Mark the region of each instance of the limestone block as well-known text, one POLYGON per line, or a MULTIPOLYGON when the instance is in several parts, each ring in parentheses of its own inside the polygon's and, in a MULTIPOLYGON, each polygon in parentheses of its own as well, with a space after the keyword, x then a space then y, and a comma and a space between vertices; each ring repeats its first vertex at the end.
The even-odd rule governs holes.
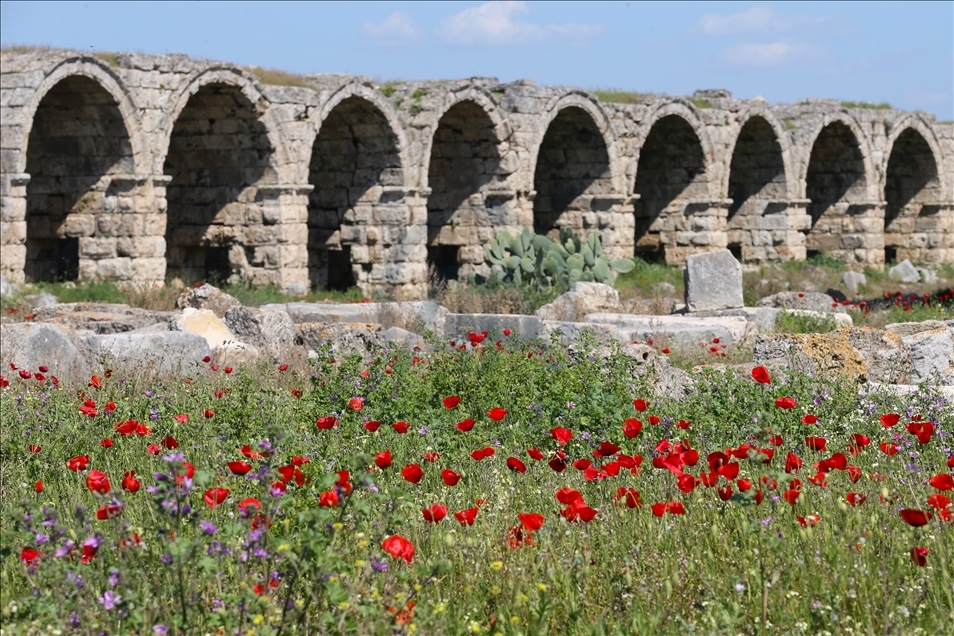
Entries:
POLYGON ((569 290, 550 303, 539 308, 534 314, 541 320, 576 322, 581 321, 585 315, 600 312, 615 312, 620 310, 619 299, 619 293, 611 287, 602 283, 584 282, 577 282, 569 290))
POLYGON ((853 271, 846 271, 843 276, 843 282, 846 287, 851 293, 856 294, 858 293, 859 286, 867 284, 866 276, 862 273, 853 271))
POLYGON ((18 294, 20 290, 19 286, 13 282, 8 280, 6 276, 0 275, 0 297, 7 298, 18 294))
POLYGON ((192 333, 182 332, 158 332, 132 333, 90 336, 85 341, 90 350, 89 354, 91 366, 98 364, 100 359, 105 359, 108 365, 121 375, 125 372, 133 373, 136 377, 177 376, 193 374, 205 365, 202 358, 213 354, 205 338, 192 333))
POLYGON ((888 274, 891 278, 904 283, 917 283, 920 279, 920 274, 916 268, 909 260, 905 259, 889 269, 888 274))
POLYGON ((689 311, 700 311, 739 307, 744 306, 742 284, 742 266, 727 249, 718 251, 688 256, 684 273, 686 294, 686 303, 689 311))
POLYGON ((176 307, 182 310, 189 308, 211 310, 217 317, 224 317, 228 309, 235 306, 241 306, 240 302, 234 297, 207 283, 197 288, 188 290, 179 296, 176 302, 176 307))
POLYGON ((518 336, 528 339, 537 337, 540 330, 540 319, 535 316, 504 314, 449 314, 446 319, 444 337, 449 338, 465 337, 470 332, 481 333, 486 330, 492 339, 497 339, 505 337, 503 333, 505 329, 509 329, 512 336, 518 336))
POLYGON ((90 375, 90 368, 85 357, 77 346, 79 338, 75 330, 68 326, 43 323, 15 323, 0 325, 0 364, 5 375, 12 364, 19 368, 35 371, 43 364, 49 368, 48 375, 55 375, 64 386, 84 386, 90 375))
POLYGON ((826 312, 847 313, 845 307, 836 303, 828 294, 817 292, 782 292, 762 298, 759 302, 759 306, 789 309, 806 310, 817 312, 826 312))
POLYGON ((233 332, 240 341, 253 345, 262 351, 275 358, 279 358, 287 354, 294 341, 295 335, 295 326, 287 312, 237 306, 233 306, 226 311, 224 317, 226 326, 233 332))
POLYGON ((719 338, 719 345, 747 346, 753 344, 758 333, 756 325, 744 316, 643 315, 608 313, 596 313, 585 316, 586 321, 592 323, 614 325, 622 335, 624 341, 636 341, 643 342, 652 339, 660 344, 685 351, 699 350, 701 345, 710 346, 714 338, 719 338))

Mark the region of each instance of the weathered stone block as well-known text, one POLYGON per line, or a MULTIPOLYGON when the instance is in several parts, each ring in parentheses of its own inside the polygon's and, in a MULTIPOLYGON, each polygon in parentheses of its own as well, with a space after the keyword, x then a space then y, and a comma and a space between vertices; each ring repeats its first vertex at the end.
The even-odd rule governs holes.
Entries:
POLYGON ((687 258, 685 272, 686 303, 689 311, 700 311, 724 309, 743 306, 742 275, 741 265, 727 249, 714 252, 692 255, 687 258))

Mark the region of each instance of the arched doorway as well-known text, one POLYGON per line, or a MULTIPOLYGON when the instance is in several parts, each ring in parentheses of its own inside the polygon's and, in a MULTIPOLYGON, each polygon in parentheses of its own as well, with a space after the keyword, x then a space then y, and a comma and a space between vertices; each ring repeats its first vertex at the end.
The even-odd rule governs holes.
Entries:
POLYGON ((397 137, 379 108, 364 98, 352 96, 338 103, 323 121, 313 147, 308 180, 315 187, 309 197, 308 226, 308 260, 310 285, 336 289, 346 289, 358 282, 354 269, 371 266, 366 257, 361 264, 352 262, 352 245, 367 246, 367 236, 359 227, 372 221, 373 207, 380 199, 380 191, 372 190, 376 186, 401 186, 404 182, 397 137))
POLYGON ((852 204, 865 202, 867 189, 864 161, 858 140, 850 127, 843 122, 837 121, 824 127, 813 144, 806 179, 806 196, 810 200, 809 211, 812 226, 806 239, 806 248, 808 257, 824 252, 835 258, 853 260, 851 238, 847 244, 844 221, 852 204))
POLYGON ((640 151, 634 190, 639 197, 635 204, 635 254, 648 261, 664 261, 666 247, 661 240, 659 222, 661 216, 673 212, 683 214, 688 199, 705 197, 708 193, 704 152, 700 141, 695 131, 688 121, 679 115, 673 114, 661 118, 654 123, 640 151))
POLYGON ((926 260, 924 250, 931 248, 928 234, 939 233, 939 203, 942 197, 937 166, 932 149, 920 132, 913 128, 907 128, 897 138, 892 147, 887 166, 885 181, 885 262, 907 259, 918 261, 926 260))
POLYGON ((96 81, 86 76, 74 75, 61 80, 42 98, 36 111, 28 140, 26 170, 31 176, 27 189, 25 277, 27 281, 76 280, 80 275, 81 256, 115 257, 115 244, 101 246, 100 254, 91 240, 98 234, 98 216, 103 210, 112 175, 134 173, 132 149, 127 129, 118 105, 111 95, 96 81))
POLYGON ((533 222, 535 233, 556 235, 558 226, 567 226, 577 231, 594 226, 595 222, 587 217, 593 214, 589 195, 611 194, 613 190, 609 156, 604 138, 589 113, 578 107, 563 108, 549 124, 539 151, 534 176, 533 222))
POLYGON ((253 105, 237 87, 222 83, 211 83, 202 87, 191 97, 173 127, 163 172, 172 178, 167 188, 168 212, 166 234, 167 279, 177 279, 186 284, 208 280, 221 284, 241 280, 247 266, 258 263, 267 256, 255 253, 256 237, 246 236, 248 226, 262 226, 262 211, 258 199, 258 186, 275 179, 270 163, 272 151, 266 129, 253 105))
POLYGON ((785 210, 785 205, 781 204, 780 210, 770 210, 770 201, 780 201, 786 199, 786 177, 781 147, 774 129, 764 117, 754 116, 745 123, 738 136, 731 160, 728 187, 728 196, 732 201, 728 211, 728 247, 739 260, 764 260, 760 258, 770 246, 762 245, 763 216, 767 213, 785 210))
POLYGON ((480 105, 470 100, 459 102, 446 111, 439 122, 433 138, 428 171, 428 185, 431 189, 427 204, 428 226, 428 266, 439 281, 458 279, 462 262, 461 247, 483 251, 482 242, 479 233, 479 226, 492 227, 482 189, 495 182, 499 171, 500 157, 493 121, 480 105))

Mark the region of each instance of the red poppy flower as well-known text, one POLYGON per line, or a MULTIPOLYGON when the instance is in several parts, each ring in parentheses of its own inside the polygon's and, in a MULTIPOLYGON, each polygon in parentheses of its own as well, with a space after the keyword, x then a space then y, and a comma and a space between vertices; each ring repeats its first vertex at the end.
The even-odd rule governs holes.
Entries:
POLYGON ((909 509, 905 508, 900 511, 900 515, 903 521, 909 525, 914 527, 918 527, 926 525, 933 515, 929 512, 913 509, 909 509))
POLYGON ((578 470, 583 471, 591 467, 592 463, 589 459, 582 458, 576 460, 572 462, 573 467, 578 470))
POLYGON ((889 456, 893 456, 898 452, 899 448, 897 444, 893 442, 880 442, 879 446, 881 451, 885 454, 889 456))
POLYGON ((441 471, 441 477, 444 482, 446 486, 451 487, 455 486, 459 482, 461 475, 448 468, 446 468, 441 471))
POLYGON ((618 506, 621 502, 628 508, 632 508, 641 507, 642 505, 639 492, 634 488, 628 488, 620 486, 622 487, 617 488, 614 498, 618 506))
POLYGON ((850 481, 853 483, 857 483, 860 479, 862 475, 862 472, 859 466, 853 465, 849 465, 847 469, 850 481))
POLYGON ((807 446, 810 450, 817 451, 825 451, 826 449, 827 441, 824 437, 810 436, 805 438, 805 442, 807 446))
POLYGON ((28 448, 30 452, 36 454, 40 452, 41 452, 42 448, 40 446, 31 444, 28 448))
POLYGON ((775 405, 779 408, 786 409, 793 409, 797 404, 796 400, 792 398, 786 397, 782 397, 784 398, 779 398, 775 401, 775 405))
POLYGON ((215 416, 214 415, 214 410, 210 409, 206 409, 203 414, 203 415, 206 419, 210 419, 215 416))
POLYGON ((527 469, 526 465, 521 461, 514 457, 509 457, 506 461, 506 465, 510 470, 521 473, 525 473, 527 469))
POLYGON ((409 540, 402 536, 398 535, 391 535, 383 540, 381 545, 383 550, 387 552, 395 559, 401 558, 411 563, 415 551, 415 547, 409 540))
POLYGON ((924 567, 926 564, 926 558, 928 554, 928 548, 926 547, 915 546, 911 548, 910 553, 911 560, 920 567, 924 567))
POLYGON ((731 486, 725 486, 717 489, 717 493, 721 501, 728 501, 731 497, 733 492, 731 486))
POLYGON ((816 514, 811 514, 804 516, 797 516, 796 518, 798 522, 801 526, 806 528, 810 527, 814 527, 818 524, 821 519, 820 515, 816 514))
POLYGON ((692 493, 696 485, 696 480, 694 476, 685 473, 677 477, 677 488, 686 494, 692 493))
POLYGON ((101 507, 97 510, 96 517, 100 520, 105 520, 121 516, 123 507, 117 504, 109 504, 101 507))
POLYGON ((574 501, 582 499, 582 495, 579 491, 566 487, 556 490, 555 498, 562 504, 567 505, 571 505, 574 501))
POLYGON ((646 411, 649 406, 649 403, 642 399, 635 399, 633 402, 634 407, 638 412, 642 412, 646 411))
POLYGON ((386 450, 381 452, 374 455, 374 462, 378 468, 383 469, 390 467, 392 464, 392 459, 390 450, 386 450))
POLYGON ((422 478, 424 473, 419 464, 407 464, 401 471, 402 477, 406 480, 412 483, 418 483, 422 478))
POLYGON ((227 463, 228 467, 233 474, 241 476, 246 474, 252 470, 252 466, 246 462, 242 461, 233 461, 227 463))
POLYGON ((808 425, 814 424, 819 420, 816 416, 811 414, 807 414, 802 417, 803 424, 808 425))
POLYGON ((187 423, 189 418, 187 414, 178 414, 174 416, 173 415, 173 419, 180 423, 187 423))
POLYGON ((228 489, 215 487, 209 489, 205 492, 203 497, 205 502, 209 507, 214 509, 223 503, 231 492, 228 489))
POLYGON ((642 430, 642 424, 637 418, 627 418, 623 424, 623 434, 628 438, 634 438, 639 435, 642 430))
POLYGON ((348 406, 356 412, 360 412, 363 407, 363 401, 361 397, 356 397, 349 400, 348 406))
POLYGON ((763 366, 757 366, 752 369, 751 374, 752 378, 759 383, 764 384, 771 384, 771 378, 769 372, 767 368, 763 366))
POLYGON ((455 426, 459 431, 463 432, 467 432, 473 429, 475 423, 475 419, 469 418, 458 422, 455 426))
POLYGON ((619 446, 608 441, 601 441, 599 447, 599 448, 594 451, 594 456, 609 457, 620 451, 620 447, 619 446))
POLYGON ((848 492, 846 496, 846 501, 852 506, 858 506, 863 504, 866 500, 866 496, 860 493, 854 492, 848 492))
POLYGON ((571 431, 563 427, 556 427, 550 430, 551 436, 562 446, 563 446, 574 438, 571 431))
POLYGON ((748 491, 752 486, 751 480, 745 478, 737 480, 736 484, 739 490, 742 492, 748 491))
POLYGON ((560 473, 565 469, 567 465, 565 460, 565 456, 558 455, 554 455, 548 462, 549 467, 555 472, 560 473))
POLYGON ((442 402, 444 406, 448 411, 454 408, 459 404, 461 400, 460 396, 454 395, 443 398, 442 402))
POLYGON ((493 421, 498 422, 502 420, 507 414, 507 410, 499 407, 494 407, 485 414, 493 421))
POLYGON ((380 426, 382 422, 376 421, 366 421, 363 425, 365 429, 371 432, 375 432, 380 426))
POLYGON ((522 526, 529 532, 534 532, 540 529, 544 522, 544 515, 537 513, 519 513, 518 516, 522 526))
POLYGON ((104 406, 104 410, 109 413, 110 413, 114 412, 116 408, 116 404, 113 401, 109 400, 104 406))
POLYGON ((900 420, 900 415, 893 413, 889 413, 881 416, 880 421, 885 428, 890 428, 897 424, 900 420))
POLYGON ((654 426, 659 424, 661 420, 660 419, 659 417, 655 415, 651 415, 648 419, 649 419, 649 423, 654 426))
POLYGON ((947 463, 947 467, 950 468, 954 468, 954 454, 953 454, 948 458, 947 463))
POLYGON ((426 461, 433 462, 440 458, 440 454, 430 451, 426 451, 423 456, 426 461))
POLYGON ((597 510, 589 506, 581 498, 574 501, 566 508, 559 512, 567 521, 572 522, 580 521, 587 522, 591 521, 598 514, 597 510))
POLYGON ((107 494, 110 490, 110 484, 107 474, 95 469, 90 471, 86 478, 86 484, 89 490, 103 494, 107 494))
POLYGON ((539 450, 535 448, 529 448, 527 451, 529 457, 537 461, 541 461, 544 457, 543 453, 539 450))
POLYGON ((316 420, 316 425, 319 429, 326 430, 332 429, 338 425, 338 419, 332 416, 324 416, 316 420))
POLYGON ((803 466, 803 461, 796 455, 792 452, 788 452, 786 459, 785 468, 785 472, 789 473, 797 471, 803 466))
POLYGON ((936 510, 943 510, 952 505, 952 501, 948 496, 936 493, 929 496, 927 500, 928 505, 936 510))
POLYGON ((686 514, 686 511, 682 502, 675 501, 667 503, 666 511, 671 514, 680 515, 686 514))
POLYGON ((26 547, 22 549, 20 557, 22 562, 26 565, 32 565, 36 563, 39 559, 41 555, 39 551, 34 548, 30 547, 26 547))
POLYGON ((44 485, 42 480, 39 480, 35 482, 34 487, 35 492, 40 493, 44 492, 44 485))
POLYGON ((476 515, 480 509, 476 507, 462 510, 463 511, 454 512, 454 516, 461 526, 469 525, 473 525, 476 515))
POLYGON ((518 525, 510 528, 507 533, 507 541, 510 548, 515 549, 519 548, 523 545, 533 546, 535 545, 532 533, 526 532, 522 526, 518 525))
POLYGON ((438 503, 434 503, 429 507, 422 510, 423 517, 426 521, 438 524, 447 514, 447 508, 444 504, 438 503))
POLYGON ((410 427, 409 423, 402 421, 398 421, 392 424, 393 430, 400 434, 406 434, 410 427))
POLYGON ((930 478, 928 482, 934 489, 945 491, 954 489, 954 478, 950 474, 940 473, 930 478))
POLYGON ((664 503, 654 503, 651 507, 652 514, 657 517, 661 517, 665 514, 667 505, 664 503))
POLYGON ((934 426, 933 422, 921 423, 917 422, 913 422, 906 425, 906 427, 909 432, 917 437, 919 444, 925 444, 929 442, 934 432, 934 426))
POLYGON ((870 437, 862 434, 855 433, 851 436, 853 443, 860 447, 864 447, 870 444, 870 437))
POLYGON ((170 436, 166 436, 161 440, 160 445, 169 450, 176 449, 179 445, 177 441, 174 437, 170 436))
POLYGON ((131 471, 125 471, 124 476, 121 482, 121 487, 125 490, 131 493, 135 493, 140 489, 141 483, 135 477, 135 471, 129 470, 131 471))
POLYGON ((67 463, 69 470, 76 472, 80 471, 85 470, 90 460, 89 455, 82 455, 80 456, 76 456, 68 460, 67 463))
POLYGON ((800 491, 793 489, 788 489, 782 493, 782 498, 791 505, 795 506, 797 502, 800 495, 800 491))

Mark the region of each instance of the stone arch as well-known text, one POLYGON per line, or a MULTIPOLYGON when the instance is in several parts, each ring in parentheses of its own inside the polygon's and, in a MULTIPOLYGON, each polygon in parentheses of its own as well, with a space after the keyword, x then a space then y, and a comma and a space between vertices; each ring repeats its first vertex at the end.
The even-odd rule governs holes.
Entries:
POLYGON ((472 272, 483 263, 483 247, 492 237, 496 229, 508 224, 506 205, 495 206, 496 201, 488 200, 488 192, 499 189, 506 176, 502 172, 502 162, 505 151, 504 125, 494 101, 480 90, 471 88, 451 95, 440 111, 425 155, 427 168, 424 174, 429 192, 427 202, 428 247, 427 264, 439 280, 455 279, 468 272, 462 270, 462 264, 470 264, 472 272))
POLYGON ((943 234, 940 204, 944 197, 939 167, 941 163, 939 150, 930 129, 912 115, 893 127, 893 133, 887 143, 883 171, 884 176, 883 197, 885 204, 885 262, 906 258, 919 262, 928 260, 925 250, 935 247, 929 244, 929 234, 943 234))
POLYGON ((375 209, 378 204, 391 198, 390 191, 402 198, 406 183, 404 151, 406 147, 399 127, 386 101, 378 98, 376 91, 354 87, 338 92, 322 109, 317 134, 312 145, 308 182, 315 187, 309 195, 308 218, 309 279, 311 284, 336 289, 345 289, 359 282, 358 270, 363 266, 372 267, 367 258, 353 258, 352 245, 368 250, 367 231, 361 232, 356 226, 376 223, 375 209))
POLYGON ((276 166, 283 161, 275 155, 284 149, 275 127, 266 125, 267 103, 254 84, 247 77, 230 70, 217 69, 200 74, 179 95, 169 117, 169 135, 157 156, 164 156, 162 171, 170 180, 166 189, 167 211, 166 240, 167 278, 189 283, 209 278, 223 282, 241 280, 255 267, 274 267, 276 255, 268 247, 275 239, 264 225, 259 187, 278 182, 276 166))
MULTIPOLYGON (((849 262, 870 262, 870 258, 864 253, 870 240, 863 235, 873 234, 870 222, 860 222, 861 215, 869 214, 873 201, 871 190, 873 173, 866 138, 855 121, 844 113, 824 118, 811 140, 810 151, 804 174, 805 198, 809 200, 808 211, 812 223, 806 239, 807 256, 822 252, 849 262)), ((881 235, 880 229, 875 233, 881 235)))
POLYGON ((694 200, 705 200, 710 197, 710 173, 713 155, 712 146, 704 127, 690 106, 679 102, 671 102, 656 110, 648 119, 641 132, 633 192, 639 197, 635 204, 635 252, 637 256, 654 261, 663 260, 667 247, 660 234, 669 223, 665 218, 674 214, 682 216, 688 203, 694 200))
POLYGON ((31 176, 26 188, 25 253, 24 273, 26 280, 36 281, 95 277, 100 274, 114 274, 119 278, 128 278, 131 272, 119 266, 116 236, 102 236, 102 231, 123 233, 110 222, 115 214, 127 211, 117 204, 117 187, 126 185, 137 169, 138 139, 128 131, 138 129, 134 104, 114 76, 92 60, 66 61, 48 74, 34 94, 24 132, 25 151, 21 154, 22 170, 31 176), (113 261, 102 269, 96 262, 109 259, 113 261))
POLYGON ((728 248, 741 260, 759 260, 753 247, 762 245, 764 232, 762 217, 768 213, 785 211, 788 205, 790 183, 786 149, 782 147, 787 141, 787 137, 762 113, 749 113, 742 122, 731 148, 727 149, 731 158, 724 191, 731 202, 728 208, 728 248))
POLYGON ((568 226, 579 231, 596 223, 587 223, 585 218, 593 212, 593 196, 614 194, 614 183, 610 152, 611 142, 607 143, 605 122, 595 118, 591 111, 570 100, 561 100, 562 104, 550 111, 539 144, 534 146, 534 155, 530 161, 533 168, 533 215, 534 231, 543 234, 550 233, 559 226, 568 226))

